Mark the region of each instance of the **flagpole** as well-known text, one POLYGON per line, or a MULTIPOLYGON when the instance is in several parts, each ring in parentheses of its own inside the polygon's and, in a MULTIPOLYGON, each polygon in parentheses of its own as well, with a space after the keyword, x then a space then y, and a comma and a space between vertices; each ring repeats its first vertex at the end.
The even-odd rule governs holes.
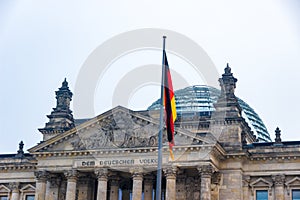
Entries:
POLYGON ((165 48, 165 44, 166 36, 163 36, 163 50, 162 69, 161 90, 160 107, 160 123, 159 127, 158 144, 158 164, 157 171, 156 190, 156 200, 161 200, 161 194, 162 172, 162 141, 163 123, 163 118, 164 110, 163 106, 164 98, 164 87, 165 69, 165 58, 164 54, 165 48))

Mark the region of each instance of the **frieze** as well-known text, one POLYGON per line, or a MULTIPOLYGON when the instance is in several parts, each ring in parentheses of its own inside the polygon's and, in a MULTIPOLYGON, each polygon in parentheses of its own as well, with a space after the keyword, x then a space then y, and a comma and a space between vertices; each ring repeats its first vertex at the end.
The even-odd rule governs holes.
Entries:
MULTIPOLYGON (((104 167, 108 167, 127 166, 156 166, 158 162, 157 161, 157 157, 150 157, 148 158, 138 158, 130 159, 132 158, 126 159, 126 158, 106 159, 84 160, 75 160, 73 166, 75 168, 85 168, 104 167)), ((164 157, 163 161, 164 165, 168 163, 168 159, 164 157)))

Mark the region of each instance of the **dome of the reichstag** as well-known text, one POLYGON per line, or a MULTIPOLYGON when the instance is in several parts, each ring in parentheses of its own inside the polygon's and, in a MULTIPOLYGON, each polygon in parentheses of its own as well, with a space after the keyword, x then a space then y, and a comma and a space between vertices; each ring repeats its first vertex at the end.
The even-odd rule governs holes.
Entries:
MULTIPOLYGON (((213 105, 217 100, 221 93, 221 91, 215 88, 209 86, 201 85, 195 85, 197 86, 192 86, 182 89, 175 91, 176 107, 177 115, 183 117, 191 117, 196 115, 201 116, 210 116, 215 109, 213 105)), ((244 101, 239 98, 238 97, 238 101, 242 109, 242 115, 248 123, 254 133, 260 142, 271 142, 270 136, 263 122, 257 113, 244 101)), ((156 100, 152 105, 148 107, 148 110, 158 110, 160 107, 160 100, 156 100)))

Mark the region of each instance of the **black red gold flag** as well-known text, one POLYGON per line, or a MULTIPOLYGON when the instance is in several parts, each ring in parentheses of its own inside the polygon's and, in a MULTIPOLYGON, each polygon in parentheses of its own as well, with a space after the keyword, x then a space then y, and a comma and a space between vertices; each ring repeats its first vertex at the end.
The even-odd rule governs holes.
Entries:
POLYGON ((175 145, 174 138, 174 123, 177 117, 176 111, 175 96, 174 94, 172 82, 171 75, 167 59, 166 51, 164 49, 163 53, 164 59, 163 58, 164 62, 163 64, 165 67, 164 87, 164 101, 165 115, 165 119, 167 131, 167 136, 169 144, 170 156, 172 160, 174 160, 173 147, 175 145))

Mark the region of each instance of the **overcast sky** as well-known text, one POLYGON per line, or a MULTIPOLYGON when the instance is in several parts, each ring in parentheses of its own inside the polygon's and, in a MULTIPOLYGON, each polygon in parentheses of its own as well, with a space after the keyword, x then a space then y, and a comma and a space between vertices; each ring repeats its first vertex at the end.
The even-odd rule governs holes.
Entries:
MULTIPOLYGON (((300 107, 299 103, 300 95, 299 89, 300 65, 300 3, 296 0, 277 1, 279 0, 249 1, 232 0, 226 1, 160 1, 156 0, 108 1, 17 1, 1 0, 0 5, 0 78, 1 95, 0 144, 0 153, 13 153, 17 151, 19 141, 24 140, 26 150, 42 140, 42 136, 37 129, 43 127, 48 120, 46 117, 55 105, 55 92, 60 86, 66 76, 73 92, 83 65, 95 49, 116 35, 143 28, 165 29, 179 33, 192 40, 202 47, 216 67, 217 71, 221 74, 228 61, 235 76, 238 80, 236 94, 250 105, 260 116, 267 127, 272 139, 274 139, 274 130, 278 125, 282 130, 282 140, 300 140, 299 120, 300 107)), ((111 101, 111 95, 102 96, 103 91, 108 93, 112 88, 107 87, 99 91, 99 86, 108 84, 114 87, 126 75, 126 71, 142 65, 159 64, 162 58, 151 51, 148 56, 147 51, 140 51, 123 57, 111 65, 111 71, 98 82, 97 90, 94 97, 95 116, 110 108, 110 104, 104 103, 111 101), (123 70, 123 74, 113 77, 117 72, 123 70)), ((151 92, 153 88, 142 87, 132 92, 130 100, 126 106, 132 109, 146 109, 150 103, 158 98, 159 91, 151 92)), ((175 69, 186 64, 178 56, 170 54, 169 63, 175 69)), ((203 80, 198 80, 191 74, 191 84, 203 84, 203 80)), ((81 116, 74 111, 75 118, 93 117, 91 116, 81 116)), ((188 76, 182 72, 182 76, 188 76)))

